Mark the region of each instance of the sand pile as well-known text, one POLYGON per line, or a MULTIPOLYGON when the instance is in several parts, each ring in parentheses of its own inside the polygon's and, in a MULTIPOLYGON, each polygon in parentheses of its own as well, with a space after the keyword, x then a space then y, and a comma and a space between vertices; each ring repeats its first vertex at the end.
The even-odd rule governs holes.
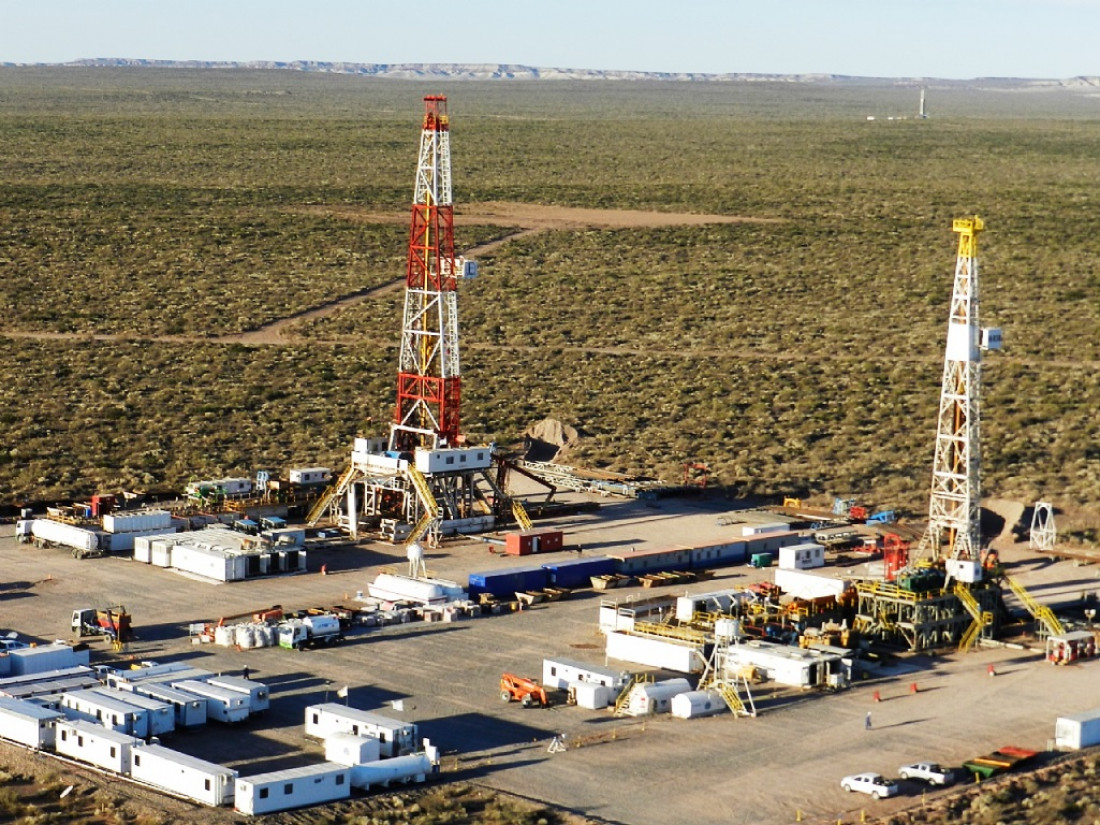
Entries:
POLYGON ((579 434, 576 429, 554 418, 547 418, 528 427, 524 434, 524 459, 530 461, 562 461, 569 451, 579 441, 579 434))

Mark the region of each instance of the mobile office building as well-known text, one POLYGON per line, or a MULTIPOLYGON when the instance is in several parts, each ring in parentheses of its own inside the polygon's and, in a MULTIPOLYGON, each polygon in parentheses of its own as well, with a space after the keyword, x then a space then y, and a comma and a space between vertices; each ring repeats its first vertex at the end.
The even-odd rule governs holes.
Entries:
POLYGON ((94 723, 79 719, 63 719, 57 721, 55 748, 58 754, 76 759, 126 776, 130 771, 133 750, 143 744, 140 739, 115 731, 94 723))
POLYGON ((129 670, 113 671, 107 674, 106 682, 109 687, 125 690, 133 690, 135 685, 139 683, 163 682, 174 679, 197 679, 204 680, 214 676, 212 672, 192 667, 184 662, 167 663, 144 666, 129 670))
POLYGON ((10 663, 10 672, 12 676, 27 676, 62 669, 88 666, 90 661, 90 650, 83 644, 79 649, 64 642, 56 642, 51 644, 17 649, 8 651, 7 656, 10 663))
POLYGON ((157 682, 137 683, 132 692, 141 695, 169 704, 174 710, 176 727, 189 728, 205 725, 208 717, 207 704, 208 700, 204 697, 176 689, 166 684, 157 682))
POLYGON ((1077 714, 1060 717, 1056 720, 1055 735, 1055 747, 1076 750, 1100 744, 1100 709, 1096 709, 1077 714))
POLYGON ((778 566, 783 569, 807 569, 821 567, 825 565, 824 546, 813 542, 779 547, 778 566))
POLYGON ((131 775, 133 779, 210 806, 220 806, 232 801, 238 772, 158 745, 146 745, 135 749, 132 755, 131 775))
POLYGON ((49 750, 54 748, 56 735, 56 723, 64 717, 59 711, 48 709, 32 702, 4 697, 0 697, 0 737, 32 748, 49 750))
POLYGON ((231 676, 216 676, 206 681, 207 684, 228 689, 246 696, 248 700, 249 714, 254 715, 260 714, 270 708, 270 692, 268 686, 261 682, 241 677, 231 676))
POLYGON ((549 688, 567 689, 572 682, 591 682, 607 686, 617 692, 623 687, 630 678, 630 674, 626 672, 566 659, 546 659, 543 663, 543 673, 542 684, 549 688))
POLYGON ((229 724, 246 720, 249 715, 249 700, 247 695, 237 691, 196 680, 173 681, 170 685, 178 690, 193 694, 207 699, 207 718, 229 724))
POLYGON ((376 713, 357 709, 334 703, 325 703, 305 708, 305 734, 324 739, 335 733, 347 733, 377 737, 380 745, 380 752, 383 757, 392 757, 414 752, 417 742, 417 726, 376 713))
POLYGON ((94 689, 65 693, 61 698, 61 707, 66 716, 97 723, 116 732, 143 739, 149 737, 149 716, 146 710, 99 693, 94 689))
POLYGON ((245 777, 236 777, 234 792, 234 810, 250 815, 269 813, 345 799, 350 797, 350 767, 327 762, 316 765, 245 777))
POLYGON ((131 691, 122 691, 105 687, 92 688, 89 692, 112 699, 145 711, 148 718, 148 736, 158 736, 174 732, 175 728, 175 712, 171 705, 160 700, 131 691))

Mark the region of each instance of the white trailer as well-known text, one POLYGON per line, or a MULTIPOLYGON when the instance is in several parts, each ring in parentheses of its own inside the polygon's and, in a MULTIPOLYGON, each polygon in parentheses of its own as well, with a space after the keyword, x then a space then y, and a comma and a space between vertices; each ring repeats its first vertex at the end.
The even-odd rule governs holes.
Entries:
POLYGON ((722 590, 690 594, 678 597, 676 601, 675 616, 678 621, 685 622, 691 621, 696 613, 729 613, 731 609, 750 598, 742 589, 731 588, 722 590))
POLYGON ((98 686, 99 682, 90 667, 79 666, 18 676, 0 678, 0 695, 22 699, 38 696, 47 696, 52 694, 98 686))
POLYGON ((333 733, 325 739, 325 759, 330 762, 348 766, 353 766, 381 760, 380 743, 377 737, 362 735, 339 733, 333 733))
POLYGON ((171 681, 171 686, 178 690, 193 694, 207 699, 207 718, 229 724, 246 720, 249 715, 249 697, 237 691, 196 680, 171 681))
POLYGON ((775 572, 775 584, 788 595, 801 599, 817 599, 831 596, 835 598, 840 597, 851 585, 849 580, 824 573, 816 573, 793 569, 776 568, 775 572))
POLYGON ((807 569, 821 567, 825 564, 824 545, 811 542, 781 547, 779 550, 778 567, 784 569, 807 569))
POLYGON ((702 645, 674 639, 618 631, 606 634, 606 653, 609 658, 641 665, 684 673, 696 673, 702 671, 704 663, 702 652, 702 645))
POLYGON ((167 510, 154 509, 139 511, 120 511, 103 515, 103 528, 109 533, 139 533, 148 534, 148 531, 170 531, 172 527, 172 520, 171 513, 167 510))
POLYGON ((687 679, 677 678, 658 682, 638 682, 631 689, 626 702, 622 709, 623 713, 630 716, 643 716, 670 712, 672 699, 676 696, 691 691, 691 686, 687 679))
POLYGON ((772 522, 770 523, 757 523, 753 524, 747 523, 742 526, 742 536, 747 537, 754 537, 769 534, 785 532, 790 530, 790 524, 786 522, 772 522))
POLYGON ((1094 746, 1100 744, 1100 708, 1080 713, 1061 717, 1056 720, 1055 733, 1055 747, 1076 750, 1094 746))
POLYGON ((99 688, 93 688, 90 692, 107 697, 146 712, 148 721, 148 736, 158 736, 174 732, 175 728, 175 710, 169 703, 132 691, 122 691, 103 686, 99 688))
POLYGON ((31 529, 35 542, 40 545, 56 544, 71 548, 73 556, 79 558, 101 554, 100 534, 96 531, 74 525, 47 519, 35 519, 32 524, 31 529))
POLYGON ((98 724, 116 732, 143 739, 149 737, 149 715, 146 710, 99 693, 94 689, 64 693, 61 698, 61 707, 67 717, 79 719, 98 724))
POLYGON ((207 684, 224 688, 240 693, 248 698, 249 714, 254 715, 260 714, 270 708, 270 691, 268 686, 261 682, 241 677, 231 676, 216 676, 207 680, 207 684))
POLYGON ((802 649, 755 640, 729 647, 726 663, 727 673, 732 676, 749 666, 777 683, 805 689, 817 687, 844 688, 849 685, 851 669, 850 660, 845 661, 844 652, 821 649, 802 649))
POLYGON ((391 757, 411 753, 415 750, 417 741, 417 726, 413 723, 404 722, 380 714, 333 703, 325 703, 309 706, 305 710, 305 734, 324 739, 335 733, 347 733, 377 737, 380 744, 380 751, 383 757, 391 757))
POLYGON ((399 782, 405 784, 412 782, 421 783, 437 770, 439 756, 431 756, 434 749, 429 747, 428 752, 411 754, 354 766, 350 768, 352 786, 358 789, 368 790, 374 787, 389 787, 390 783, 399 782))
POLYGON ((236 778, 234 793, 234 809, 242 813, 252 815, 276 812, 349 798, 351 788, 350 767, 327 762, 321 764, 250 776, 236 778))
POLYGON ((60 712, 48 709, 32 702, 4 697, 0 697, 0 737, 36 749, 52 750, 55 746, 56 724, 63 717, 60 712))
POLYGON ((129 670, 112 671, 106 675, 106 684, 110 687, 122 690, 134 690, 136 685, 144 683, 149 684, 188 679, 203 680, 211 678, 216 675, 210 671, 192 667, 184 662, 167 663, 144 666, 129 670))
POLYGON ((11 676, 24 676, 77 667, 87 667, 90 662, 90 651, 85 645, 78 649, 64 642, 55 642, 51 644, 17 649, 8 651, 7 656, 10 666, 11 676))
POLYGON ((543 673, 542 684, 549 688, 567 689, 574 682, 590 682, 606 686, 617 692, 629 681, 631 675, 627 672, 566 659, 554 659, 546 658, 543 663, 543 673))
POLYGON ((58 754, 76 759, 126 776, 130 773, 133 750, 143 744, 140 739, 109 729, 94 723, 78 719, 64 719, 57 722, 55 747, 58 754))
POLYGON ((170 705, 174 711, 176 726, 182 728, 196 727, 206 724, 208 715, 206 697, 201 697, 194 694, 178 690, 166 684, 158 682, 142 682, 133 686, 132 693, 149 697, 170 705))
POLYGON ((232 802, 238 772, 220 765, 209 762, 157 745, 145 745, 135 749, 132 755, 131 778, 136 780, 210 806, 220 806, 232 802))

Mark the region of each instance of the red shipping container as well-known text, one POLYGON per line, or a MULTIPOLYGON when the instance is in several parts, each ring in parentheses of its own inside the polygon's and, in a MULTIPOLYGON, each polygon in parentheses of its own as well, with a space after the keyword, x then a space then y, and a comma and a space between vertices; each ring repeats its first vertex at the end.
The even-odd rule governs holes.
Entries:
POLYGON ((528 555, 538 553, 554 552, 563 550, 563 532, 559 530, 546 528, 527 531, 512 532, 505 534, 505 553, 511 555, 528 555))

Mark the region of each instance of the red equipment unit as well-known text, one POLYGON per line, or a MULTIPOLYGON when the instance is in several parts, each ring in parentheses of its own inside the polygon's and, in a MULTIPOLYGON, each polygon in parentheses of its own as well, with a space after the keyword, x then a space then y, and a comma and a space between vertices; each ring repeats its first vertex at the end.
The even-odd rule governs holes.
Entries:
POLYGON ((884 576, 886 581, 895 581, 898 572, 908 564, 910 544, 896 534, 891 533, 883 535, 884 576))
POLYGON ((527 555, 531 554, 562 551, 563 547, 563 531, 547 528, 532 530, 506 533, 505 538, 505 553, 509 555, 527 555))

